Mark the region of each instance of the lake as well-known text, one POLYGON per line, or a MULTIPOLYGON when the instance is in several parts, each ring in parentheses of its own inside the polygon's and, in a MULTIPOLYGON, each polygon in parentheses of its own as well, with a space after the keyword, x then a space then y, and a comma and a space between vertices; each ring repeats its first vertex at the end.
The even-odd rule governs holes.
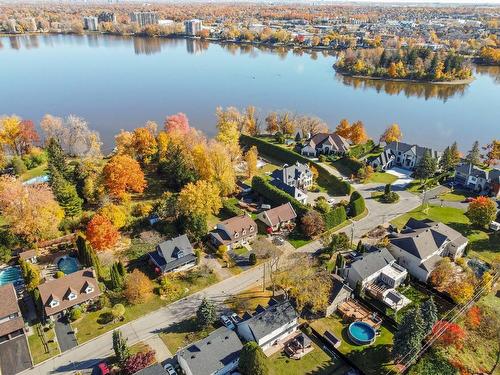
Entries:
POLYGON ((321 117, 333 129, 342 118, 363 121, 370 136, 377 140, 386 126, 396 121, 402 129, 405 141, 442 149, 456 140, 463 152, 467 151, 475 139, 484 144, 500 136, 500 69, 476 67, 475 81, 465 86, 418 84, 354 79, 336 74, 332 66, 336 57, 325 52, 302 52, 213 43, 181 39, 167 39, 90 35, 36 35, 26 36, 0 37, 0 114, 15 114, 38 123, 45 113, 61 116, 74 114, 85 118, 93 129, 98 129, 107 151, 112 147, 114 135, 121 129, 131 129, 152 120, 162 123, 166 115, 184 111, 188 116, 192 125, 212 137, 215 133, 215 107, 235 106, 242 109, 248 105, 256 105, 262 119, 269 110, 285 110, 321 117))

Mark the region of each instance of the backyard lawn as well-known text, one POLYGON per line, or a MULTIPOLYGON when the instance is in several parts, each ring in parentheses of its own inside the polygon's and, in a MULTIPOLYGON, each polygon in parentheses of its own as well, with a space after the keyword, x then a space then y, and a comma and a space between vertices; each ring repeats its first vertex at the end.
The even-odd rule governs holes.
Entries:
POLYGON ((27 171, 20 176, 22 181, 26 181, 36 177, 44 175, 48 170, 47 169, 48 166, 47 163, 44 163, 40 165, 27 171))
POLYGON ((393 366, 391 363, 390 353, 393 340, 393 333, 383 326, 380 327, 381 334, 376 339, 374 344, 367 346, 358 346, 351 343, 347 335, 348 325, 343 323, 342 318, 335 314, 331 316, 314 321, 310 324, 318 333, 322 334, 327 330, 331 331, 334 335, 342 340, 342 342, 338 350, 345 355, 359 367, 364 372, 368 375, 384 373, 391 370, 393 366))
POLYGON ((40 337, 38 327, 43 331, 43 327, 39 324, 36 324, 31 327, 33 330, 33 334, 28 337, 28 341, 33 361, 33 364, 37 364, 54 356, 60 353, 60 351, 57 342, 48 342, 55 339, 55 333, 53 329, 49 329, 46 333, 44 331, 45 341, 47 344, 48 351, 47 352, 43 344, 42 338, 40 337))
POLYGON ((426 212, 421 206, 391 221, 391 223, 401 229, 409 218, 423 219, 428 218, 437 221, 443 222, 461 233, 469 239, 469 248, 467 254, 468 257, 476 257, 490 263, 498 262, 500 259, 500 242, 499 235, 494 233, 488 233, 483 230, 471 227, 469 219, 465 216, 464 211, 457 208, 434 206, 429 206, 426 212))
POLYGON ((191 318, 170 326, 163 331, 159 335, 171 353, 174 354, 181 348, 206 337, 216 328, 212 326, 205 329, 201 330, 197 324, 196 317, 191 318))
POLYGON ((397 180, 398 178, 394 175, 389 173, 381 172, 376 172, 372 174, 369 179, 368 179, 363 183, 378 183, 391 184, 397 180))

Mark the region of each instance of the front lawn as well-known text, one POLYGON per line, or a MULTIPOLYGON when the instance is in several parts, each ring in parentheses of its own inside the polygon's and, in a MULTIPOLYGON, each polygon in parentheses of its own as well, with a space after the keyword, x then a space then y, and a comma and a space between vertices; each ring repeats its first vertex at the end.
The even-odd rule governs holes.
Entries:
POLYGON ((180 349, 192 343, 208 336, 215 328, 211 326, 202 330, 198 325, 195 316, 191 318, 172 325, 159 334, 160 337, 167 347, 170 352, 174 354, 180 349))
POLYGON ((499 235, 494 233, 489 233, 483 230, 472 227, 469 220, 465 215, 464 211, 458 208, 434 206, 430 205, 426 210, 421 206, 391 221, 391 223, 401 229, 411 216, 412 217, 420 220, 428 218, 432 220, 438 221, 448 225, 461 233, 469 239, 467 256, 479 258, 491 264, 500 261, 500 244, 499 235))
POLYGON ((300 231, 296 228, 295 230, 290 233, 286 240, 296 249, 301 247, 311 242, 313 240, 312 239, 305 237, 305 235, 300 231))
POLYGON ((368 375, 377 375, 391 371, 393 367, 390 355, 393 339, 393 333, 384 326, 380 326, 380 334, 376 339, 374 344, 366 346, 358 346, 351 343, 347 334, 348 324, 344 324, 340 316, 334 315, 314 321, 310 324, 318 333, 323 334, 327 330, 331 331, 336 337, 343 340, 338 350, 345 355, 359 367, 364 372, 368 375))
POLYGON ((49 329, 45 332, 41 324, 37 323, 31 327, 33 331, 32 335, 28 336, 28 342, 34 365, 35 365, 52 357, 59 354, 60 352, 58 345, 55 341, 55 333, 53 329, 49 329), (40 334, 44 336, 45 340, 44 340, 40 334), (48 345, 44 345, 44 341, 48 345))
POLYGON ((456 191, 446 193, 439 196, 438 198, 444 201, 457 202, 463 202, 466 198, 470 197, 474 197, 475 195, 469 191, 455 190, 456 191))
POLYGON ((376 172, 371 175, 369 179, 368 179, 363 183, 376 183, 391 184, 395 182, 395 181, 399 178, 394 175, 389 173, 383 172, 376 172))
POLYGON ((269 300, 272 296, 272 291, 268 290, 262 290, 262 286, 256 286, 256 287, 249 289, 239 293, 235 296, 228 298, 225 302, 228 307, 235 312, 239 314, 243 314, 245 312, 254 312, 258 305, 264 306, 264 307, 268 305, 269 300))
POLYGON ((314 338, 312 338, 314 350, 298 360, 295 360, 288 357, 283 351, 276 353, 267 359, 270 375, 299 375, 304 374, 327 375, 344 375, 349 368, 340 358, 335 358, 323 351, 314 338))

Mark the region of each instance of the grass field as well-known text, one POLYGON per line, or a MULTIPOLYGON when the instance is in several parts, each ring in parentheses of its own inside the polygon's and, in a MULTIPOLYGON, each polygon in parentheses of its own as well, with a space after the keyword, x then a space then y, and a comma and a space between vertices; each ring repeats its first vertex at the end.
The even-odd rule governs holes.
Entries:
POLYGON ((251 312, 255 310, 258 305, 267 306, 270 298, 272 297, 272 291, 268 290, 262 290, 262 286, 256 286, 252 288, 239 293, 236 296, 228 298, 225 302, 228 307, 235 312, 239 314, 242 314, 247 311, 251 312))
POLYGON ((391 223, 401 229, 409 218, 423 219, 428 218, 432 220, 443 222, 461 233, 469 239, 469 248, 467 256, 472 257, 477 257, 487 262, 492 263, 496 262, 500 260, 500 239, 498 234, 490 233, 483 230, 472 227, 469 220, 465 215, 464 211, 457 208, 434 206, 429 206, 426 211, 421 206, 391 221, 391 223))
POLYGON ((27 171, 20 176, 22 181, 26 181, 36 177, 41 176, 47 173, 48 172, 47 167, 47 163, 44 163, 40 165, 39 166, 27 171))
POLYGON ((45 339, 48 345, 48 352, 46 351, 41 338, 38 333, 37 326, 43 329, 39 323, 31 327, 34 331, 32 335, 28 336, 28 341, 30 349, 34 364, 37 364, 54 356, 60 353, 58 345, 56 342, 48 342, 55 339, 55 333, 53 329, 49 329, 46 333, 44 331, 45 339))
POLYGON ((374 172, 371 177, 364 182, 365 183, 378 183, 391 184, 397 180, 398 179, 395 175, 388 173, 378 172, 374 172))
POLYGON ((208 336, 215 328, 212 326, 204 329, 200 329, 196 321, 196 317, 191 318, 180 322, 169 327, 164 331, 159 334, 160 337, 172 354, 175 354, 179 349, 208 336))
POLYGON ((376 375, 391 371, 392 367, 390 355, 393 339, 393 333, 384 326, 380 327, 380 334, 376 339, 374 344, 367 346, 359 346, 351 344, 347 334, 348 325, 343 323, 342 318, 336 314, 331 316, 314 321, 310 324, 316 331, 322 334, 327 330, 331 331, 334 335, 342 340, 342 342, 338 350, 345 355, 351 360, 363 371, 368 375, 376 375))

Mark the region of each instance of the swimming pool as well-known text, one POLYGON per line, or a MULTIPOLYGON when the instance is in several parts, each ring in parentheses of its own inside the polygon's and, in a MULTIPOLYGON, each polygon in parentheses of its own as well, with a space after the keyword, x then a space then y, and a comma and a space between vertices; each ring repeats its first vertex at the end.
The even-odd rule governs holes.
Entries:
POLYGON ((351 323, 348 329, 348 335, 351 341, 358 345, 363 345, 372 344, 375 340, 376 333, 373 327, 368 324, 364 322, 358 321, 360 322, 355 322, 351 323))
POLYGON ((18 285, 23 283, 23 280, 21 271, 19 266, 15 266, 11 267, 7 267, 1 270, 0 271, 0 286, 3 285, 7 284, 12 283, 17 286, 18 285))
POLYGON ((67 275, 75 272, 79 270, 79 264, 77 259, 73 257, 69 256, 63 256, 57 263, 59 270, 63 272, 67 275))

